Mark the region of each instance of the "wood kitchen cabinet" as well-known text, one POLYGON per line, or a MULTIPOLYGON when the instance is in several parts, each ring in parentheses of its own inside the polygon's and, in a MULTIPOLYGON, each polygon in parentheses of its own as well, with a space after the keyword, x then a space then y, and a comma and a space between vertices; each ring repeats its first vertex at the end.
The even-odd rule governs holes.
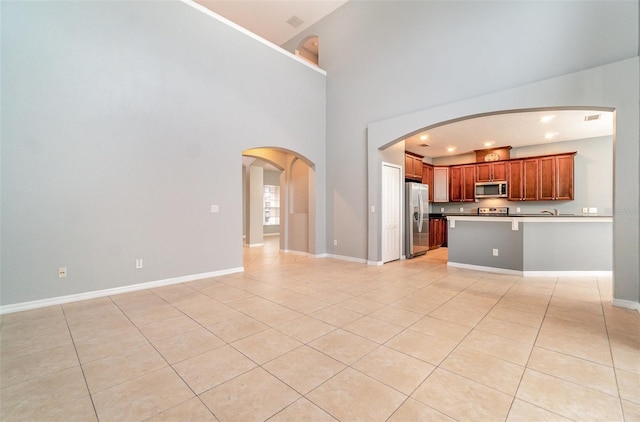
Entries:
POLYGON ((574 200, 574 153, 563 154, 530 158, 518 160, 511 160, 507 162, 508 200, 513 201, 538 201, 561 200, 574 200))
POLYGON ((423 164, 422 157, 418 155, 406 152, 405 153, 405 178, 410 179, 414 181, 421 182, 422 180, 423 164))
POLYGON ((507 181, 507 162, 503 161, 504 162, 498 162, 484 163, 476 164, 476 182, 484 182, 503 181, 507 181))
POLYGON ((449 202, 473 202, 475 199, 475 179, 476 165, 463 165, 461 166, 451 166, 449 169, 449 179, 450 183, 449 196, 449 202))
POLYGON ((535 158, 530 159, 514 160, 507 162, 508 199, 511 201, 534 201, 539 200, 539 160, 535 158))
POLYGON ((433 167, 433 202, 441 203, 444 202, 449 202, 449 167, 433 167))
POLYGON ((574 194, 574 157, 575 153, 566 154, 539 158, 539 200, 573 200, 574 194))
POLYGON ((446 218, 434 218, 429 220, 429 249, 436 249, 443 246, 447 246, 447 222, 446 218))
POLYGON ((434 202, 434 167, 429 164, 423 163, 422 178, 422 183, 429 186, 429 202, 434 202))

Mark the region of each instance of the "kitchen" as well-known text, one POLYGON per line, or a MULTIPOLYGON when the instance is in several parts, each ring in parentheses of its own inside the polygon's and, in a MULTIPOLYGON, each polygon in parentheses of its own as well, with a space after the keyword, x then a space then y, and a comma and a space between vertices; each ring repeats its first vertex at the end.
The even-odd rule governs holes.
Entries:
POLYGON ((428 250, 448 245, 449 265, 489 271, 546 275, 580 271, 612 273, 612 229, 613 117, 611 111, 591 110, 546 110, 486 116, 457 122, 417 133, 405 139, 405 181, 429 185, 428 250), (513 237, 510 243, 503 240, 513 237), (568 244, 571 239, 581 239, 568 244))

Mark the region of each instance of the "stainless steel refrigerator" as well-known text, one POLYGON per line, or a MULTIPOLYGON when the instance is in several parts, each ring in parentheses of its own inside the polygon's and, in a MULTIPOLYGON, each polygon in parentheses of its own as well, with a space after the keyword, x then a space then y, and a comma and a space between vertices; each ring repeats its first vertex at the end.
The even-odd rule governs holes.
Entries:
POLYGON ((429 220, 428 185, 418 183, 408 182, 405 185, 405 253, 407 258, 413 258, 425 254, 429 247, 429 220))

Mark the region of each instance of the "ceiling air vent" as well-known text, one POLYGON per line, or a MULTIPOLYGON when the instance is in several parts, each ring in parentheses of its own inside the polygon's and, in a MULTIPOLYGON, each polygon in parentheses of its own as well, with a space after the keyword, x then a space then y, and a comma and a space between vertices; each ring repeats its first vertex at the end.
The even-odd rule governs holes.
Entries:
POLYGON ((429 147, 429 144, 423 143, 417 145, 420 147, 429 147))
POLYGON ((293 27, 296 28, 300 26, 300 25, 304 23, 304 21, 300 18, 299 17, 294 15, 286 21, 289 24, 293 27))
POLYGON ((601 115, 599 114, 594 114, 596 115, 591 115, 585 116, 584 121, 587 122, 598 120, 599 120, 601 115))

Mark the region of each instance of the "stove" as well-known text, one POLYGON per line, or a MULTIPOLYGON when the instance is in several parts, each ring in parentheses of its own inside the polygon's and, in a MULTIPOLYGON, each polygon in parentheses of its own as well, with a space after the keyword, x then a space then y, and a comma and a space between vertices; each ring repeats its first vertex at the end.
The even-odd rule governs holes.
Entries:
POLYGON ((507 207, 479 207, 478 210, 478 215, 483 216, 508 216, 509 214, 509 208, 507 207))

